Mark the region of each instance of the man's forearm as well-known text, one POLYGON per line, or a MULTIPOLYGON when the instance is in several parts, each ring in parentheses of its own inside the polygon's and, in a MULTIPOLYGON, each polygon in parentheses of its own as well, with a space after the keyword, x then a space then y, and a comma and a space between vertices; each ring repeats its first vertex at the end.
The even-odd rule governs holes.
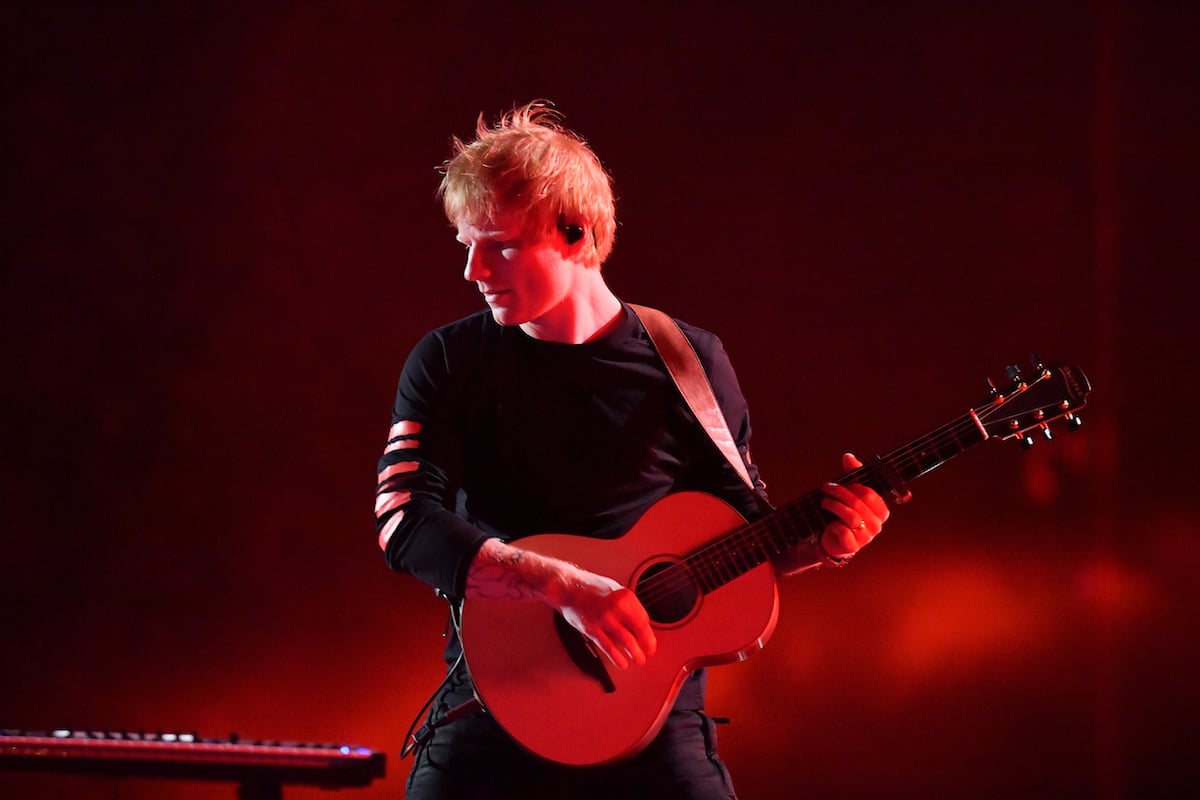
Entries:
POLYGON ((508 544, 497 538, 489 538, 481 546, 468 571, 466 582, 466 599, 494 599, 537 600, 556 606, 556 601, 561 599, 563 586, 569 578, 568 573, 575 568, 568 563, 508 544))

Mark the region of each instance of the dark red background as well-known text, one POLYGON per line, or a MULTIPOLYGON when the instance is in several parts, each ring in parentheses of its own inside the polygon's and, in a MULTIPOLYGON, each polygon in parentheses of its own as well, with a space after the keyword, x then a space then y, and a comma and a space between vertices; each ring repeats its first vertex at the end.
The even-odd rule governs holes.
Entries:
MULTIPOLYGON (((1096 386, 1084 431, 1026 453, 990 443, 914 486, 915 498, 850 569, 786 581, 780 630, 763 655, 713 674, 711 710, 733 718, 721 741, 744 800, 787 797, 1147 797, 1196 788, 1198 521, 1192 502, 1198 435, 1187 405, 1195 391, 1197 61, 1200 15, 1193 3, 672 3, 643 8, 565 3, 149 4, 145 6, 15 3, 0 11, 5 86, 3 334, 3 657, 0 661, 0 727, 195 729, 209 736, 353 742, 389 753, 388 779, 347 797, 399 797, 409 764, 394 759, 409 720, 438 681, 443 608, 429 589, 387 571, 375 545, 371 513, 374 471, 401 362, 422 332, 480 307, 433 195, 450 134, 470 135, 475 118, 539 96, 554 100, 616 176, 622 225, 607 275, 621 297, 660 306, 722 335, 753 407, 756 455, 776 499, 789 499, 835 472, 840 451, 884 452, 980 403, 985 380, 1030 351, 1083 364, 1096 386)), ((226 797, 233 787, 0 773, 3 797, 226 797)), ((320 790, 288 789, 287 797, 328 797, 320 790)))

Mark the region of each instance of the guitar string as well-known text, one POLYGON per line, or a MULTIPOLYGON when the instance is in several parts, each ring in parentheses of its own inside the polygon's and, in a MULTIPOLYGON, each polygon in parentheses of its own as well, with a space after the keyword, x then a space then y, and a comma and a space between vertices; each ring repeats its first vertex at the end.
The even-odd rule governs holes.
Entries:
MULTIPOLYGON (((767 516, 727 534, 685 555, 678 561, 640 582, 636 590, 643 603, 657 603, 671 595, 699 584, 704 591, 710 591, 770 559, 764 539, 771 536, 769 553, 780 556, 789 547, 803 539, 803 535, 793 541, 781 518, 789 513, 800 518, 809 535, 824 528, 819 501, 823 493, 816 490, 791 501, 767 516), (758 548, 764 557, 756 558, 747 551, 758 548)), ((977 428, 974 419, 968 414, 882 457, 885 462, 895 465, 906 459, 917 466, 919 476, 924 470, 919 456, 928 451, 939 455, 936 466, 963 451, 961 434, 977 428), (954 444, 954 452, 944 457, 939 454, 949 444, 954 444)), ((870 468, 860 467, 847 473, 842 479, 847 484, 871 477, 870 468)))
MULTIPOLYGON (((823 493, 815 490, 792 501, 767 516, 720 537, 681 558, 638 584, 638 595, 645 604, 653 604, 686 590, 711 591, 758 566, 802 540, 805 535, 795 536, 798 528, 784 519, 789 515, 799 517, 807 536, 823 530, 826 522, 818 505, 823 493)), ((891 468, 903 471, 899 465, 906 461, 917 469, 912 477, 917 477, 939 466, 977 442, 962 443, 962 434, 969 434, 985 425, 1022 392, 978 408, 881 457, 891 468), (928 466, 921 459, 928 454, 936 455, 936 462, 928 466), (942 454, 943 448, 953 444, 953 450, 947 455, 942 454)), ((869 468, 861 466, 842 477, 843 482, 852 483, 873 476, 869 468)), ((1010 413, 1007 418, 1014 419, 1019 415, 1010 413)), ((1040 378, 1031 387, 1044 380, 1040 378)))
MULTIPOLYGON (((638 594, 644 603, 654 604, 698 584, 701 591, 710 591, 766 561, 773 555, 782 555, 793 537, 797 543, 802 537, 790 536, 787 529, 797 530, 796 524, 785 525, 787 514, 800 517, 801 527, 811 532, 823 527, 818 506, 821 493, 812 492, 785 505, 775 513, 740 528, 686 555, 682 559, 638 584, 638 594), (752 554, 757 548, 759 556, 752 554)), ((855 470, 846 476, 847 482, 854 482, 861 470, 855 470)))

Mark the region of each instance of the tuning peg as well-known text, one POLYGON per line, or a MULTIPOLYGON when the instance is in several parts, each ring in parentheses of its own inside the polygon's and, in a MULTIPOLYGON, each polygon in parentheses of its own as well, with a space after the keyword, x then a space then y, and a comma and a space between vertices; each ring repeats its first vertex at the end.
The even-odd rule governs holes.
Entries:
POLYGON ((1012 383, 1011 392, 1018 392, 1022 391, 1026 388, 1026 384, 1021 373, 1020 368, 1016 365, 1009 365, 1004 372, 1006 376, 1012 383))
POLYGON ((1027 451, 1031 449, 1035 442, 1034 438, 1031 435, 1027 434, 1018 439, 1019 443, 1023 450, 1027 451))
POLYGON ((1042 423, 1040 427, 1044 436, 1046 440, 1053 440, 1053 435, 1052 431, 1047 423, 1042 423))
POLYGON ((1045 370, 1045 366, 1039 357, 1036 353, 1031 353, 1029 357, 1030 364, 1034 372, 1040 374, 1045 370))
POLYGON ((990 398, 994 399, 999 397, 1000 391, 989 376, 986 380, 988 388, 988 394, 990 398))
POLYGON ((1078 430, 1082 426, 1083 422, 1082 418, 1073 413, 1071 413, 1066 415, 1065 419, 1069 431, 1074 432, 1078 430))

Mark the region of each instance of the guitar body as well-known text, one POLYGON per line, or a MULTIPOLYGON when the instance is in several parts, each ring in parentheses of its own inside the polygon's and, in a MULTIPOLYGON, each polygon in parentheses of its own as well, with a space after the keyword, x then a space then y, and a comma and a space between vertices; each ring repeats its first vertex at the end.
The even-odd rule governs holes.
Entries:
POLYGON ((657 638, 657 652, 643 665, 621 671, 586 647, 582 636, 568 627, 558 614, 542 603, 505 600, 470 600, 463 606, 462 640, 466 661, 480 701, 507 733, 532 753, 563 764, 592 765, 627 757, 641 750, 659 731, 688 673, 700 667, 741 660, 765 645, 777 622, 778 598, 773 567, 766 561, 711 592, 697 592, 675 580, 669 587, 675 599, 664 602, 661 571, 689 553, 746 524, 743 518, 723 501, 703 493, 679 493, 660 500, 621 538, 609 541, 554 533, 521 538, 520 547, 565 560, 634 588, 650 613, 657 638))

